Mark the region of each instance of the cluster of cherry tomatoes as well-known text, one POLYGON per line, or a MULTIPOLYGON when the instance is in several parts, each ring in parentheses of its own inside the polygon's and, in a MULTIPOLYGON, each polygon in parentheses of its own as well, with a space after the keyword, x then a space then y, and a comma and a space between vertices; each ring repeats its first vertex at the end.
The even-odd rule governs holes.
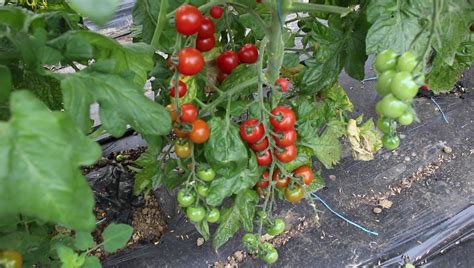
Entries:
POLYGON ((192 189, 184 188, 180 190, 177 195, 177 199, 178 203, 182 208, 186 208, 186 214, 189 219, 194 223, 198 223, 204 220, 210 223, 215 223, 219 221, 220 217, 220 212, 218 208, 214 207, 210 207, 202 204, 205 203, 205 199, 209 193, 210 188, 210 183, 216 176, 215 172, 211 167, 200 166, 197 171, 197 176, 201 181, 192 189))
POLYGON ((384 98, 376 104, 376 110, 380 117, 377 122, 377 126, 384 134, 382 141, 385 148, 392 150, 396 149, 400 144, 400 140, 396 132, 396 126, 397 122, 401 125, 409 125, 417 118, 411 106, 412 100, 417 95, 419 87, 424 85, 424 76, 418 67, 419 64, 414 54, 409 51, 400 55, 392 49, 387 49, 378 54, 374 62, 374 66, 378 76, 378 79, 375 87, 379 95, 384 98))
POLYGON ((223 81, 240 63, 251 64, 257 62, 258 58, 258 51, 257 47, 253 44, 246 44, 239 49, 238 53, 232 50, 225 51, 218 56, 216 60, 218 67, 220 71, 217 77, 219 82, 223 82, 223 81))

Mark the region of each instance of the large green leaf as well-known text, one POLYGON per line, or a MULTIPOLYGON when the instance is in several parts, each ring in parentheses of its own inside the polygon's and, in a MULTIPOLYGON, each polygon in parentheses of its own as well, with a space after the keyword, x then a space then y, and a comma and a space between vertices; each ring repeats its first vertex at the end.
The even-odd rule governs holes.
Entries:
POLYGON ((214 235, 213 242, 213 247, 217 249, 227 242, 239 229, 241 223, 243 224, 244 228, 247 232, 251 232, 253 228, 252 223, 255 211, 259 198, 255 191, 251 189, 247 189, 240 192, 236 197, 233 204, 230 208, 223 210, 220 223, 214 235))
POLYGON ((251 187, 255 185, 257 181, 260 174, 256 160, 255 156, 252 152, 247 168, 243 170, 239 173, 233 176, 228 177, 224 176, 219 177, 213 180, 210 187, 209 193, 206 199, 207 203, 212 206, 216 206, 220 205, 225 198, 230 196, 243 190, 251 187))
POLYGON ((109 224, 105 229, 102 234, 103 238, 103 244, 105 252, 114 252, 119 249, 125 246, 129 240, 133 232, 133 228, 131 226, 124 224, 109 224))
POLYGON ((328 126, 321 136, 315 135, 307 137, 301 144, 313 150, 313 153, 323 165, 327 168, 331 168, 338 163, 341 157, 341 153, 342 149, 340 142, 338 138, 344 133, 344 129, 342 126, 342 131, 339 123, 334 122, 334 124, 328 126))
POLYGON ((93 0, 69 0, 68 3, 71 8, 78 13, 83 16, 87 17, 92 20, 95 24, 103 25, 109 21, 113 16, 115 12, 121 1, 119 0, 99 0, 101 1, 93 0))
POLYGON ((93 164, 99 157, 101 153, 100 147, 81 133, 65 113, 55 112, 50 112, 48 108, 30 93, 26 91, 17 91, 13 93, 10 101, 12 116, 9 122, 0 124, 0 217, 19 213, 26 216, 31 216, 46 221, 54 222, 74 229, 91 231, 95 226, 95 219, 92 213, 94 202, 92 192, 80 171, 79 166, 93 164))
POLYGON ((204 146, 204 154, 208 164, 212 166, 217 173, 223 176, 229 177, 237 174, 246 168, 248 161, 248 152, 246 147, 240 136, 238 126, 229 120, 225 120, 218 117, 213 117, 208 123, 210 130, 210 137, 204 146))
POLYGON ((63 91, 65 109, 75 120, 77 125, 86 132, 89 128, 90 123, 89 116, 89 107, 94 102, 98 102, 100 106, 100 115, 103 126, 108 132, 114 136, 121 136, 125 131, 128 123, 136 130, 146 136, 164 135, 170 132, 171 126, 171 119, 169 114, 165 108, 149 99, 144 95, 142 87, 136 85, 125 78, 114 74, 103 73, 91 67, 71 75, 67 75, 61 82, 61 86, 63 91))
POLYGON ((370 1, 367 10, 367 15, 368 19, 372 24, 367 34, 366 43, 366 48, 367 54, 374 54, 382 51, 388 48, 391 48, 400 53, 407 51, 411 48, 416 55, 422 55, 422 51, 426 48, 426 44, 428 40, 428 32, 419 21, 421 17, 418 17, 419 11, 418 5, 423 6, 431 6, 433 1, 429 0, 405 1, 389 0, 378 0, 376 1, 370 1), (415 38, 419 39, 410 47, 415 38))

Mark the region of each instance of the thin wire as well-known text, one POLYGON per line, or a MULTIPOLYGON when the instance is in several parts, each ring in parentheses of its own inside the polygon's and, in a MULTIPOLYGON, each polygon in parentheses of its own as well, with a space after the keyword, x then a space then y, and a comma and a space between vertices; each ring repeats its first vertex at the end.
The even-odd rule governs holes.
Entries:
POLYGON ((334 214, 343 220, 352 225, 362 230, 363 231, 372 235, 378 236, 379 234, 376 232, 369 230, 366 228, 348 219, 334 210, 322 199, 314 192, 310 194, 312 195, 311 196, 317 200, 318 200, 329 210, 334 214))
POLYGON ((377 77, 369 77, 371 78, 366 78, 361 81, 363 82, 372 81, 377 80, 377 77))
POLYGON ((438 109, 442 115, 442 116, 445 121, 445 122, 449 124, 449 122, 446 115, 445 114, 440 106, 433 97, 430 97, 431 100, 435 105, 438 109))

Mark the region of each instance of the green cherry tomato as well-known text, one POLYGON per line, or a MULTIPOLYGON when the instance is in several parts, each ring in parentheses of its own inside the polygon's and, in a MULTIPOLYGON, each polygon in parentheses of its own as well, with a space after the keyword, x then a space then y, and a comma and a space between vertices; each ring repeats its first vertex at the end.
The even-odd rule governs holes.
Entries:
POLYGON ((289 202, 290 202, 294 204, 298 203, 300 200, 304 198, 304 189, 300 186, 296 184, 291 188, 291 187, 286 188, 285 193, 284 191, 285 197, 289 202))
POLYGON ((408 72, 404 71, 402 72, 398 72, 393 78, 390 84, 390 90, 394 96, 401 100, 405 101, 413 99, 417 95, 419 86, 417 84, 413 79, 413 76, 408 72))
POLYGON ((391 119, 384 117, 380 117, 377 121, 377 126, 383 133, 387 134, 391 132, 391 124, 395 124, 394 127, 396 127, 396 122, 391 119))
POLYGON ((378 101, 375 107, 375 110, 378 115, 382 116, 383 114, 382 109, 382 105, 380 100, 379 103, 378 101))
POLYGON ((220 218, 220 211, 216 208, 212 208, 207 215, 207 220, 209 223, 213 223, 217 222, 220 218))
POLYGON ((248 233, 242 237, 242 243, 248 248, 254 248, 258 245, 258 241, 257 237, 254 234, 248 233))
POLYGON ((411 73, 414 69, 417 64, 416 56, 410 51, 406 51, 408 52, 403 53, 398 59, 397 67, 398 71, 404 71, 409 72, 411 73))
POLYGON ((402 125, 406 126, 411 124, 414 120, 414 115, 410 112, 408 111, 404 113, 404 114, 397 118, 397 121, 402 125))
POLYGON ((211 168, 206 168, 208 169, 198 169, 197 176, 202 180, 208 182, 212 181, 215 177, 216 175, 215 171, 211 168))
POLYGON ((180 206, 183 207, 187 207, 194 203, 196 199, 196 197, 195 193, 191 192, 186 192, 185 190, 181 190, 178 192, 177 199, 177 200, 180 206))
POLYGON ((397 52, 391 49, 387 49, 379 53, 376 57, 374 65, 375 68, 378 73, 382 73, 388 70, 395 69, 397 64, 397 56, 398 56, 397 52))
POLYGON ((198 194, 203 197, 207 197, 207 196, 209 193, 209 187, 208 185, 200 184, 199 184, 196 189, 198 194))
POLYGON ((380 107, 381 113, 385 116, 389 118, 395 119, 402 115, 405 111, 407 109, 407 105, 401 101, 399 100, 391 94, 387 94, 380 102, 380 107))
POLYGON ((393 136, 388 135, 384 135, 382 139, 383 145, 386 149, 391 150, 393 150, 399 147, 400 143, 400 141, 399 137, 395 135, 393 136))
POLYGON ((390 84, 392 80, 396 73, 394 70, 388 70, 384 72, 383 72, 378 78, 375 86, 376 90, 380 96, 384 96, 390 93, 390 84))
POLYGON ((201 222, 206 216, 206 211, 204 207, 200 206, 191 206, 186 209, 186 213, 188 218, 193 222, 201 222))
POLYGON ((267 242, 264 242, 262 246, 263 255, 261 256, 262 260, 269 264, 271 264, 275 263, 278 259, 278 254, 277 250, 273 247, 273 245, 267 242))
POLYGON ((272 224, 267 230, 267 233, 270 235, 275 236, 281 234, 285 229, 285 224, 284 220, 280 219, 275 219, 275 220, 272 224))

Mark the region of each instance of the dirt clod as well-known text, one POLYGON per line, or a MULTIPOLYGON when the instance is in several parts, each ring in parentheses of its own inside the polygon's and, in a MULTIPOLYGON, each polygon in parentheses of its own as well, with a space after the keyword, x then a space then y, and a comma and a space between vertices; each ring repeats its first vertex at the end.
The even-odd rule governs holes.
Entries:
POLYGON ((451 153, 452 153, 452 148, 448 146, 445 145, 443 148, 443 151, 448 154, 451 153))
POLYGON ((381 208, 386 209, 392 208, 391 207, 393 203, 392 201, 385 199, 381 199, 383 200, 379 200, 379 204, 378 204, 381 208))
POLYGON ((374 207, 376 208, 373 208, 373 213, 378 214, 380 214, 382 212, 382 208, 378 207, 374 207))
POLYGON ((198 247, 203 245, 205 241, 204 238, 200 237, 199 237, 196 242, 196 243, 198 247))

